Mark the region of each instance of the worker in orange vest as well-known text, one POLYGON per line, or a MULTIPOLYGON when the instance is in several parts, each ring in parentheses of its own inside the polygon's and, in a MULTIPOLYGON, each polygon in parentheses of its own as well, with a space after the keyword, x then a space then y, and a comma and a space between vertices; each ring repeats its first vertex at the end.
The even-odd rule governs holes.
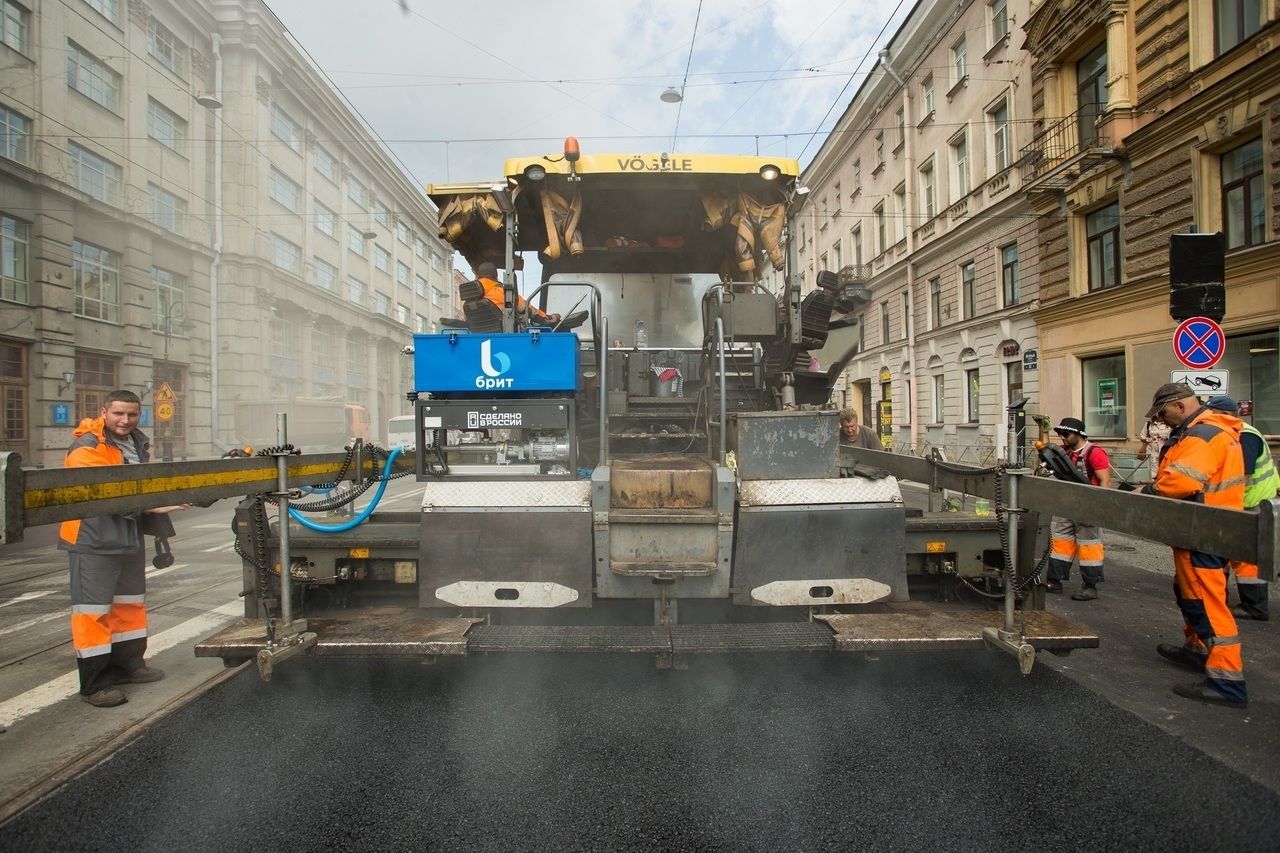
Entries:
MULTIPOLYGON (((1147 418, 1158 417, 1174 429, 1162 451, 1155 481, 1142 489, 1146 493, 1203 503, 1209 506, 1243 510, 1246 479, 1240 441, 1242 422, 1232 415, 1203 406, 1187 385, 1169 382, 1156 391, 1147 418)), ((1175 548, 1173 552, 1175 572, 1175 599, 1184 617, 1184 644, 1160 644, 1156 651, 1171 662, 1205 675, 1203 681, 1173 686, 1176 694, 1202 702, 1238 708, 1247 707, 1247 693, 1243 669, 1242 648, 1236 622, 1227 602, 1227 558, 1194 550, 1175 548)))
MULTIPOLYGON (((497 268, 492 262, 482 262, 476 266, 477 279, 484 289, 484 298, 491 302, 502 310, 505 306, 505 292, 503 286, 497 279, 497 268)), ((517 296, 516 308, 520 311, 528 310, 529 314, 538 324, 552 326, 559 322, 561 318, 560 314, 548 314, 529 304, 521 297, 517 296)))

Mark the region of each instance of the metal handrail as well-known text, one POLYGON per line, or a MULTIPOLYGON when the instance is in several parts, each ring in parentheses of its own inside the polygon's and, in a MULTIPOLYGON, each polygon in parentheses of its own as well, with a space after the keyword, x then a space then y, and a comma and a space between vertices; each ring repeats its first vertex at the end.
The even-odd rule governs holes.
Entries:
POLYGON ((716 316, 714 323, 714 327, 716 334, 719 371, 719 448, 720 465, 724 465, 726 461, 726 415, 727 406, 726 399, 727 393, 726 384, 724 327, 722 317, 716 316))
POLYGON ((1039 133, 1035 134, 1031 142, 1021 150, 1019 161, 1022 167, 1024 184, 1038 179, 1057 166, 1091 151, 1110 149, 1110 144, 1099 135, 1088 141, 1082 138, 1079 122, 1084 111, 1078 110, 1071 114, 1049 121, 1039 133))

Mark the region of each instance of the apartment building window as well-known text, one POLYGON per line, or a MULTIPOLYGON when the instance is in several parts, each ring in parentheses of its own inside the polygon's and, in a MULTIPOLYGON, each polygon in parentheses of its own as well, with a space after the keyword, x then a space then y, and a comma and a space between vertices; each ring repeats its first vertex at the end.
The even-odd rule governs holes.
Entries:
POLYGON ((6 215, 0 213, 0 299, 26 304, 29 300, 29 233, 27 224, 6 215))
POLYGON ((24 163, 28 162, 29 148, 30 120, 6 108, 0 107, 0 156, 19 162, 24 163))
POLYGON ((411 272, 410 267, 402 262, 396 262, 396 277, 398 285, 406 288, 410 288, 410 282, 411 272))
POLYGON ((86 4, 88 5, 109 21, 115 24, 119 24, 119 0, 85 0, 86 4))
POLYGON ((425 298, 428 294, 428 282, 426 278, 420 275, 415 275, 414 277, 415 291, 417 295, 425 298))
POLYGON ((0 392, 3 396, 4 431, 0 444, 0 450, 24 452, 25 448, 20 445, 28 439, 28 349, 25 345, 0 340, 0 392))
POLYGON ((176 114, 153 99, 149 98, 147 106, 147 133, 149 137, 156 140, 172 150, 179 152, 184 148, 187 138, 187 122, 176 114))
POLYGON ((368 208, 368 191, 364 185, 357 179, 353 176, 348 176, 347 181, 347 198, 362 208, 368 208))
POLYGON ((420 314, 414 314, 414 332, 420 334, 424 334, 428 332, 429 326, 427 318, 420 314))
POLYGON ((272 233, 272 239, 274 255, 273 263, 279 268, 296 273, 300 272, 301 262, 301 250, 299 246, 279 235, 272 233))
POLYGON ((862 166, 860 158, 854 159, 853 168, 853 174, 854 186, 853 193, 855 194, 860 191, 860 187, 862 180, 862 166))
POLYGON ((1092 438, 1107 437, 1125 438, 1127 432, 1127 373, 1124 353, 1114 353, 1081 360, 1083 396, 1082 407, 1087 434, 1092 438))
POLYGON ((999 248, 1000 255, 1004 306, 1009 307, 1017 305, 1020 300, 1020 290, 1017 243, 999 248))
POLYGON ((383 247, 375 244, 374 251, 374 265, 377 270, 390 274, 391 255, 389 251, 383 247))
POLYGON ((967 134, 963 131, 950 140, 953 184, 956 190, 956 198, 961 199, 970 192, 967 150, 967 134))
POLYGON ((149 22, 148 33, 148 50, 149 54, 171 71, 180 76, 185 75, 187 51, 186 45, 170 30, 159 22, 156 18, 152 17, 149 22))
POLYGON ((328 237, 336 239, 336 224, 337 218, 336 213, 317 199, 313 199, 313 216, 315 229, 328 237))
POLYGON ((337 366, 337 354, 335 348, 334 335, 329 328, 318 325, 313 327, 311 345, 313 366, 321 371, 335 371, 337 366))
POLYGON ((936 214, 936 186, 934 161, 932 157, 920 168, 921 184, 921 189, 926 219, 932 219, 936 214))
POLYGON ((863 264, 863 241, 861 224, 852 229, 851 234, 851 239, 853 250, 853 263, 859 267, 863 264))
POLYGON ((905 182, 896 187, 894 191, 894 195, 895 205, 894 214, 899 225, 894 231, 894 236, 896 240, 900 240, 905 239, 906 229, 909 225, 907 217, 906 194, 905 182))
POLYGON ((390 227, 390 211, 380 200, 374 199, 372 202, 372 210, 375 221, 379 224, 385 227, 390 227))
POLYGON ((967 63, 967 48, 965 39, 962 37, 951 46, 951 55, 954 78, 954 84, 958 85, 968 76, 967 63))
POLYGON ((991 35, 993 47, 1009 34, 1009 26, 1007 6, 1007 0, 993 0, 990 4, 991 35))
POLYGON ((883 166, 884 162, 884 134, 882 130, 875 135, 875 144, 877 168, 883 166))
POLYGON ((274 368, 280 367, 279 361, 286 360, 296 364, 300 350, 300 330, 298 324, 292 320, 281 316, 273 316, 268 323, 268 332, 269 348, 274 368))
POLYGON ((375 291, 375 310, 379 315, 390 316, 391 312, 391 300, 389 296, 379 291, 375 291))
POLYGON ((965 378, 966 397, 965 406, 965 418, 967 423, 976 424, 980 419, 980 390, 979 369, 975 367, 964 370, 965 378))
POLYGON ((360 339, 348 339, 346 343, 347 361, 347 371, 349 382, 353 384, 366 378, 368 370, 368 350, 364 341, 360 339))
POLYGON ((1023 368, 1021 360, 1014 360, 1005 364, 1006 402, 1012 403, 1023 397, 1023 368))
POLYGON ((932 116, 935 111, 934 88, 934 79, 931 73, 924 78, 922 85, 922 96, 925 118, 932 116))
POLYGON ((1114 203, 1086 215, 1086 227, 1088 270, 1088 291, 1094 291, 1116 286, 1121 280, 1120 224, 1118 203, 1114 203))
POLYGON ((987 113, 989 123, 992 129, 992 147, 994 171, 998 173, 1008 168, 1011 162, 1011 148, 1009 102, 1008 97, 1002 97, 987 113))
POLYGON ((76 185, 79 190, 98 200, 111 204, 119 204, 122 168, 73 142, 68 142, 68 151, 75 165, 76 185))
POLYGON ((886 220, 884 208, 883 204, 879 204, 873 209, 873 213, 876 223, 878 244, 877 245, 878 250, 882 253, 887 250, 888 246, 886 220))
POLYGON ((431 266, 433 270, 439 271, 443 271, 443 261, 441 257, 438 253, 433 252, 431 256, 431 266))
POLYGON ((1261 24, 1261 0, 1214 0, 1214 13, 1215 43, 1217 55, 1225 53, 1259 31, 1261 24))
POLYGON ((842 191, 841 184, 838 180, 834 185, 833 194, 835 202, 834 211, 834 215, 838 216, 840 214, 842 207, 842 191))
POLYGON ((939 328, 943 325, 942 312, 942 298, 941 281, 940 277, 934 277, 929 280, 928 284, 931 328, 939 328))
POLYGON ((336 291, 337 283, 338 271, 336 267, 319 258, 313 258, 315 273, 315 282, 316 286, 327 291, 336 291))
POLYGON ((890 311, 888 301, 882 301, 880 305, 881 343, 883 345, 889 343, 890 339, 890 311))
POLYGON ((415 254, 419 259, 426 260, 427 258, 427 247, 426 242, 419 238, 415 238, 415 243, 414 248, 415 254))
POLYGON ((400 242, 406 246, 411 246, 413 241, 411 232, 407 224, 403 222, 397 222, 395 226, 395 230, 397 238, 400 242))
POLYGON ((179 234, 184 233, 187 210, 187 202, 178 196, 165 190, 154 183, 148 183, 148 189, 152 202, 152 222, 160 227, 179 234))
POLYGON ((911 337, 911 326, 912 320, 910 308, 910 295, 908 291, 904 291, 901 296, 901 306, 903 322, 902 325, 902 337, 905 339, 911 337))
POLYGON ((432 307, 438 310, 442 307, 442 304, 446 301, 445 294, 437 288, 433 287, 431 301, 432 307))
POLYGON ((322 147, 318 145, 313 148, 313 159, 315 170, 324 177, 335 184, 338 182, 338 168, 337 163, 332 154, 322 147))
POLYGON ((1263 152, 1262 141, 1259 137, 1225 153, 1221 157, 1222 215, 1228 250, 1265 242, 1265 192, 1263 184, 1263 152))
POLYGON ((110 392, 119 388, 119 361, 111 357, 77 351, 75 357, 77 419, 98 417, 107 396, 110 392))
POLYGON ((842 268, 842 248, 840 242, 838 241, 832 245, 831 253, 833 264, 831 268, 830 268, 838 273, 842 268))
POLYGON ((13 0, 3 0, 3 16, 0 20, 0 39, 4 44, 20 53, 26 54, 28 50, 28 38, 30 19, 30 11, 13 0))
POLYGON ((349 301, 357 305, 364 306, 366 301, 366 285, 360 280, 354 276, 348 275, 348 297, 349 301))
POLYGON ((302 187, 288 177, 276 167, 272 166, 269 175, 270 196, 275 201, 290 211, 295 213, 300 211, 302 192, 302 187))
POLYGON ((355 253, 361 257, 365 257, 365 240, 362 231, 354 225, 348 224, 347 246, 350 251, 355 253))
POLYGON ((409 318, 410 312, 408 307, 401 303, 396 303, 395 312, 395 318, 397 323, 407 326, 409 325, 409 318))
POLYGON ((897 148, 900 148, 905 142, 905 106, 900 106, 896 112, 897 140, 897 148))
POLYGON ((278 104, 273 103, 271 107, 270 124, 272 135, 284 142, 295 152, 301 152, 301 129, 299 124, 278 104))
POLYGON ((1096 143, 1098 139, 1097 121, 1105 110, 1107 102, 1107 54, 1105 40, 1077 63, 1077 93, 1079 132, 1081 146, 1085 147, 1096 143))
POLYGON ((962 301, 965 319, 973 319, 977 314, 976 285, 976 264, 971 261, 962 265, 960 271, 962 301))
POLYGON ((153 330, 163 332, 173 332, 177 330, 173 323, 175 317, 180 316, 185 309, 186 295, 186 277, 166 269, 152 267, 151 276, 154 287, 154 295, 152 325, 153 330))
POLYGON ((67 82, 69 87, 102 106, 114 112, 118 106, 121 76, 73 42, 68 41, 67 82))
POLYGON ((933 376, 933 424, 943 424, 945 421, 945 374, 940 372, 933 376))
POLYGON ((119 322, 120 290, 118 255, 108 249, 73 239, 72 248, 73 274, 73 311, 76 315, 115 323, 119 322))

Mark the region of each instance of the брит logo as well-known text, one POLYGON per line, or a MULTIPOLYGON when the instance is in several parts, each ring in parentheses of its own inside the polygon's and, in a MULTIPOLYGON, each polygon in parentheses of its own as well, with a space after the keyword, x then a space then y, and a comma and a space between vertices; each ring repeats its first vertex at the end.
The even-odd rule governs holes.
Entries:
POLYGON ((492 352, 492 340, 485 340, 481 342, 480 355, 480 364, 484 377, 477 376, 475 382, 477 388, 487 390, 512 388, 514 379, 510 378, 498 378, 510 370, 511 364, 509 356, 502 352, 492 352))

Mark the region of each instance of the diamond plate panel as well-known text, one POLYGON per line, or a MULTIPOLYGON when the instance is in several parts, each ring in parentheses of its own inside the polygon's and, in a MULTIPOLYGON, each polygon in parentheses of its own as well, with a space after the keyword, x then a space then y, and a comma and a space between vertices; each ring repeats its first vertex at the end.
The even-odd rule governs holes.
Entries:
POLYGON ((741 483, 740 506, 775 506, 782 505, 870 503, 903 503, 896 477, 873 479, 854 477, 850 478, 775 480, 758 480, 741 483))
POLYGON ((539 507, 555 508, 580 507, 585 511, 589 509, 591 484, 589 480, 507 481, 433 481, 426 484, 422 505, 424 513, 436 508, 516 508, 539 507))

